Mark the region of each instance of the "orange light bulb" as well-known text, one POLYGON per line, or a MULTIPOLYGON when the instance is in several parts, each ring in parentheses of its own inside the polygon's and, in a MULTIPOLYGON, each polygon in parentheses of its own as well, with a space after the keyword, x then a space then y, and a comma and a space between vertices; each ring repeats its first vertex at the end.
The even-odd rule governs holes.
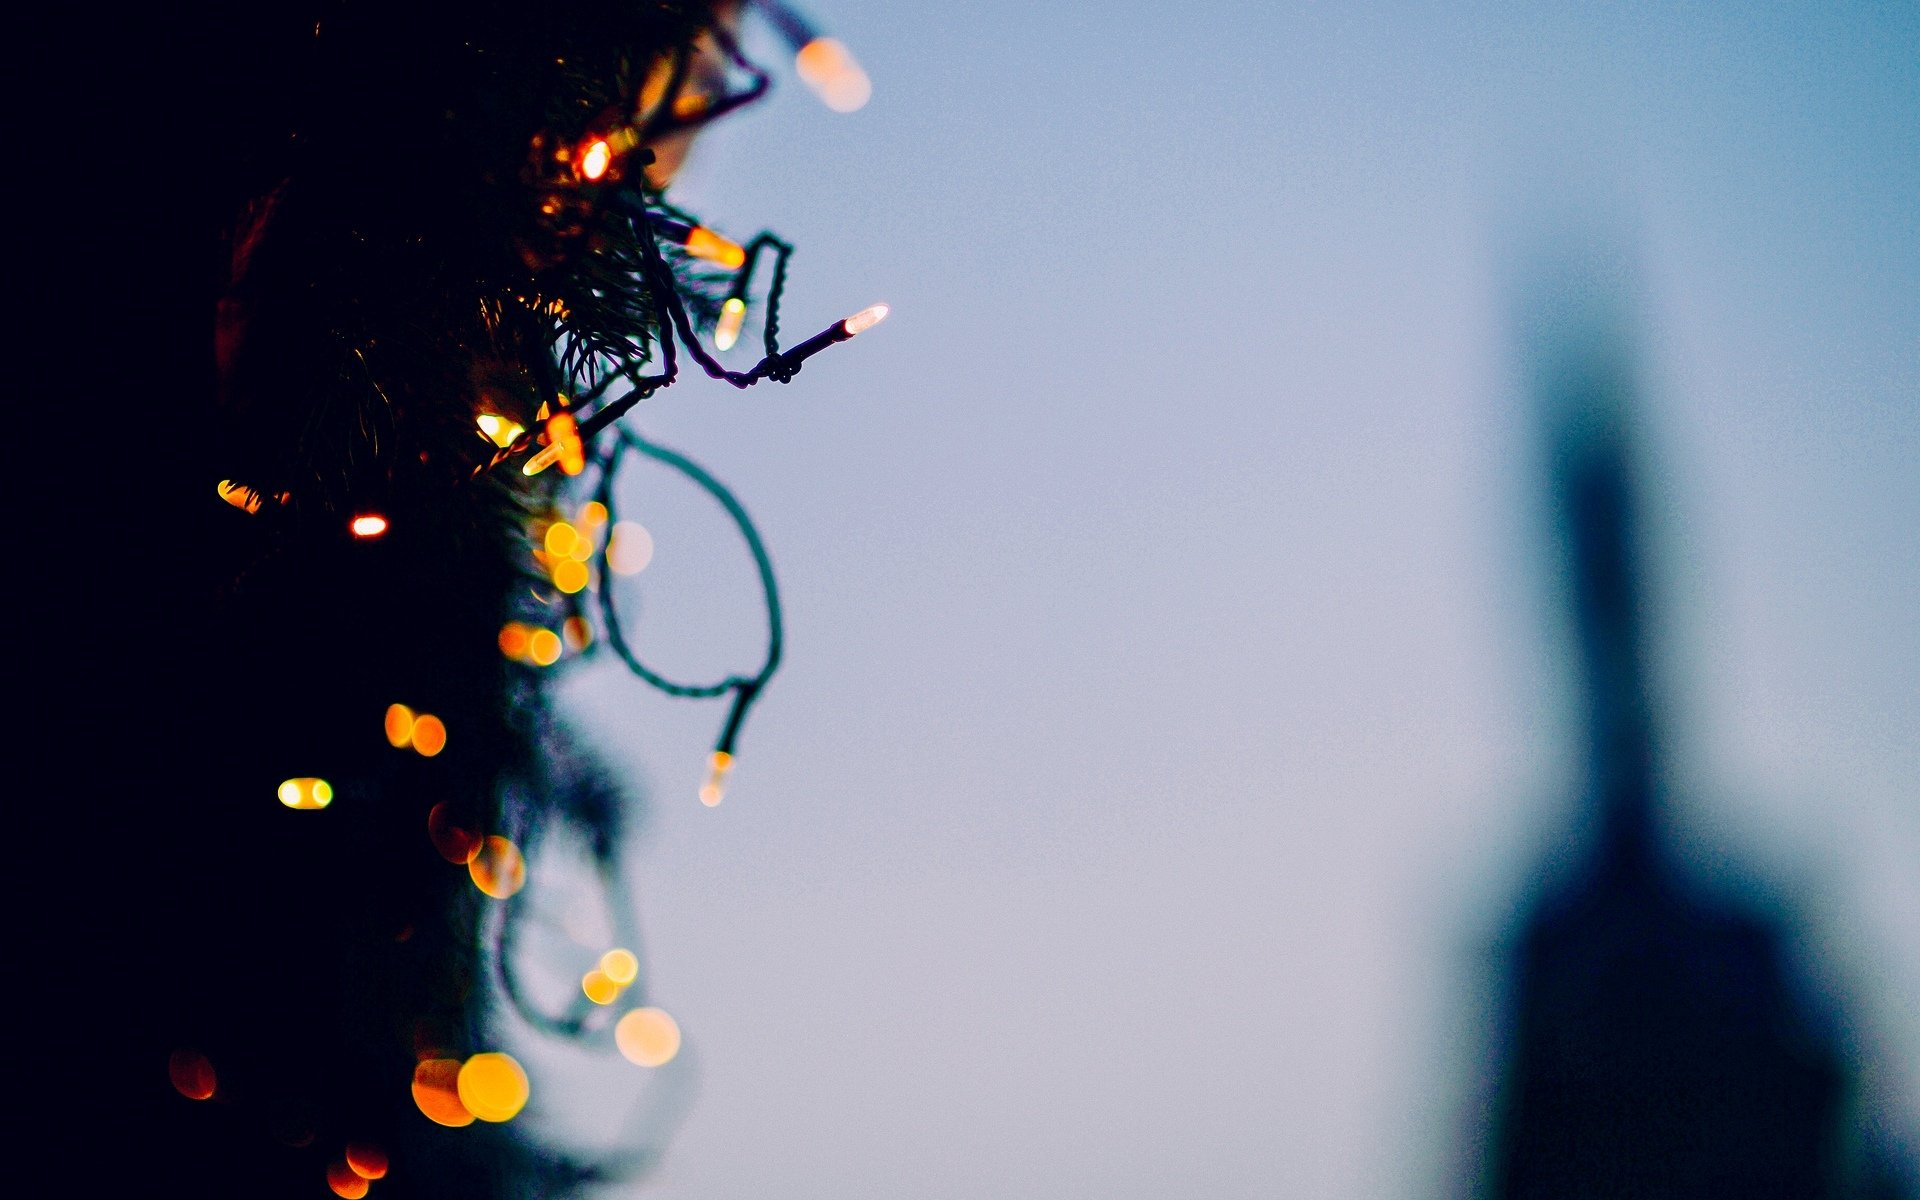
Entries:
POLYGON ((691 231, 685 244, 686 251, 693 256, 715 263, 729 270, 736 270, 745 263, 745 251, 741 246, 705 227, 695 226, 691 231))
POLYGON ((837 112, 850 113, 864 106, 871 97, 871 82, 847 47, 836 39, 816 36, 796 53, 795 68, 802 79, 828 107, 837 112))

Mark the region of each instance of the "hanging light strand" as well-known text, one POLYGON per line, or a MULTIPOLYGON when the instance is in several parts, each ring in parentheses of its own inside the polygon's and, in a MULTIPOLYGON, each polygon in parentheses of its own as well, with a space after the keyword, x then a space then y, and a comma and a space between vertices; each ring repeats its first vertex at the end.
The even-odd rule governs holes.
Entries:
MULTIPOLYGON (((595 497, 607 509, 609 524, 618 520, 612 486, 623 454, 631 449, 680 472, 714 498, 734 522, 752 554, 762 591, 768 620, 767 650, 761 667, 751 675, 731 675, 711 683, 688 683, 668 678, 643 663, 626 640, 610 586, 600 590, 599 597, 606 642, 637 677, 670 696, 711 699, 732 692, 733 702, 714 751, 730 766, 738 733, 752 704, 779 667, 783 651, 783 619, 776 578, 765 545, 745 508, 724 485, 693 460, 622 427, 608 455, 595 497)), ((602 578, 607 578, 607 547, 599 551, 602 578)))

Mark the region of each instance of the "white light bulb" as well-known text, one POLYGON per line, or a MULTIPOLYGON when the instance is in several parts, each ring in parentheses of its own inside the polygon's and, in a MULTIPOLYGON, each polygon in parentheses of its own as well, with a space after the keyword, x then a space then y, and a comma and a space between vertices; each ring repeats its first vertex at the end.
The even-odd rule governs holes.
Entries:
POLYGON ((844 326, 849 336, 856 335, 880 323, 889 315, 890 307, 885 304, 877 304, 868 307, 845 319, 844 326))

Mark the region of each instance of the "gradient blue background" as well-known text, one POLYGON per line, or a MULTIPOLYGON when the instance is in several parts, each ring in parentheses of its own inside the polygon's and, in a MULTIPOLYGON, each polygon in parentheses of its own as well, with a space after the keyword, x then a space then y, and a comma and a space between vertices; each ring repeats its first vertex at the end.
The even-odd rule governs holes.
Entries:
MULTIPOLYGON (((675 196, 736 236, 770 225, 799 246, 785 319, 791 337, 882 299, 893 318, 779 389, 684 383, 642 407, 637 427, 698 457, 740 492, 770 541, 788 598, 789 660, 746 729, 728 801, 709 811, 693 799, 722 708, 654 697, 612 665, 575 676, 568 697, 612 762, 651 793, 652 820, 635 846, 652 997, 680 1017, 699 1089, 648 1197, 1405 1197, 1443 1194, 1467 1178, 1487 1084, 1489 975, 1495 938, 1571 805, 1580 751, 1509 319, 1515 259, 1546 230, 1599 226, 1631 262, 1676 771, 1696 852, 1796 903, 1822 986, 1848 996, 1872 1091, 1910 1137, 1920 1100, 1920 225, 1920 11, 1912 5, 913 5, 817 0, 808 11, 858 52, 876 86, 865 110, 839 117, 812 100, 763 30, 748 44, 782 69, 776 96, 709 135, 675 196)), ((759 652, 751 578, 724 522, 662 500, 659 560, 720 581, 704 602, 650 612, 644 643, 669 660, 695 646, 750 670, 759 652)))

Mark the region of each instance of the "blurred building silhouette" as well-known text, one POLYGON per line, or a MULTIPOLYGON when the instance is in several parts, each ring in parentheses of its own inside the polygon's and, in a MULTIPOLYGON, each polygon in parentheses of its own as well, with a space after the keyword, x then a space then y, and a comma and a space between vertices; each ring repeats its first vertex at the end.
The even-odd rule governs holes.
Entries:
POLYGON ((1910 1164, 1893 1160, 1860 1134, 1858 1070, 1843 1050, 1839 1017, 1799 985, 1790 915, 1762 897, 1735 892, 1682 851, 1672 833, 1669 787, 1649 657, 1650 600, 1635 477, 1633 368, 1618 329, 1591 319, 1595 287, 1583 280, 1539 306, 1528 381, 1545 436, 1551 502, 1577 644, 1587 746, 1583 801, 1557 868, 1540 879, 1515 932, 1505 989, 1501 1085, 1483 1165, 1482 1194, 1507 1200, 1666 1197, 1812 1198, 1914 1196, 1910 1164))

